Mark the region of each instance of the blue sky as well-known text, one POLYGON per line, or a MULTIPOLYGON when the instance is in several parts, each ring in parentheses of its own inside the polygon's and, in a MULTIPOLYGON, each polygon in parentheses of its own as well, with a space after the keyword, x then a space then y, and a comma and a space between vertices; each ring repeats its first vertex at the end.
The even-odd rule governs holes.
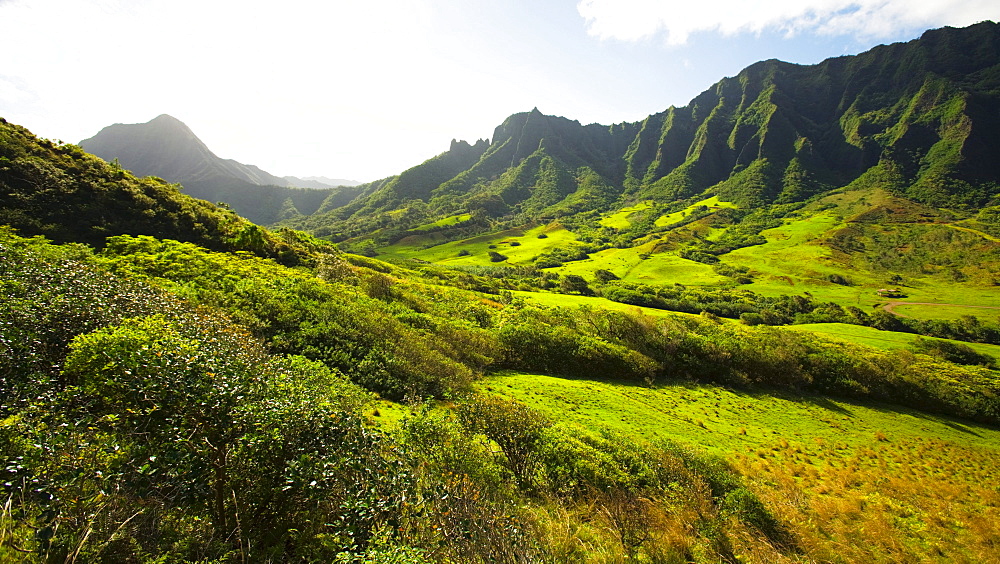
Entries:
POLYGON ((877 44, 914 39, 926 29, 1000 19, 1000 4, 992 0, 755 0, 658 1, 654 0, 371 0, 321 2, 300 0, 0 0, 0 22, 6 38, 0 56, 0 116, 45 137, 76 143, 113 123, 139 123, 166 112, 185 122, 218 156, 256 165, 277 175, 321 175, 367 181, 392 175, 446 150, 451 139, 487 139, 508 115, 538 107, 542 112, 590 123, 636 121, 673 105, 682 106, 724 76, 732 76, 751 63, 772 58, 809 65, 830 57, 861 52, 877 44))

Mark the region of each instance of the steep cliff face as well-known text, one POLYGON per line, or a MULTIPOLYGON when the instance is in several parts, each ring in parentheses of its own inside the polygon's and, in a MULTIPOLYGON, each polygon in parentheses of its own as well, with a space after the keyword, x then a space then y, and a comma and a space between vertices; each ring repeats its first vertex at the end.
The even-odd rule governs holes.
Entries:
POLYGON ((999 177, 996 156, 1000 154, 1000 142, 995 133, 1000 109, 1000 35, 997 24, 987 22, 964 29, 931 30, 918 40, 876 48, 859 56, 831 59, 817 65, 801 66, 770 60, 750 66, 735 77, 724 79, 682 108, 673 108, 647 119, 628 155, 628 185, 636 188, 639 197, 667 199, 688 195, 716 185, 722 197, 750 203, 800 199, 822 189, 849 184, 870 171, 874 177, 890 171, 897 189, 915 199, 937 204, 981 201, 999 177))
POLYGON ((734 77, 724 78, 683 107, 671 107, 640 122, 604 126, 544 115, 537 109, 511 116, 495 130, 491 143, 462 144, 390 180, 368 185, 366 196, 329 217, 333 221, 399 206, 407 199, 419 199, 447 212, 478 206, 489 199, 491 214, 520 214, 542 217, 583 211, 587 206, 606 207, 630 200, 672 201, 709 190, 721 198, 750 206, 799 201, 827 190, 853 184, 877 186, 930 205, 979 205, 1000 191, 1000 46, 1000 27, 990 21, 962 29, 945 28, 926 32, 919 40, 875 48, 857 56, 840 57, 807 66, 768 60, 749 66, 734 77))

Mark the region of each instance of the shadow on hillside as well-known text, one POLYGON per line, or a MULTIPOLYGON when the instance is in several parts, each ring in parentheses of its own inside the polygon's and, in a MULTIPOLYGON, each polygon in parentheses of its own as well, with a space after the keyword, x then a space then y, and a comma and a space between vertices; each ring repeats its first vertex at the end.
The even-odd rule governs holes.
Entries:
POLYGON ((792 396, 784 399, 789 399, 792 401, 796 401, 804 403, 808 403, 827 410, 850 417, 854 417, 854 413, 850 410, 828 398, 815 396, 802 396, 796 397, 792 396))
POLYGON ((664 380, 656 383, 652 386, 642 381, 550 374, 553 377, 582 382, 597 382, 629 387, 653 389, 670 387, 681 388, 704 393, 706 389, 720 389, 739 396, 755 399, 766 397, 777 398, 791 402, 810 405, 848 417, 857 417, 849 407, 855 405, 886 413, 909 415, 918 419, 952 428, 957 431, 979 438, 984 437, 973 428, 979 426, 990 429, 1000 429, 997 425, 930 412, 924 412, 905 406, 860 398, 840 397, 829 397, 802 394, 788 390, 763 388, 755 389, 741 389, 709 382, 696 382, 688 380, 664 380))
MULTIPOLYGON (((755 389, 741 389, 707 383, 697 386, 711 386, 720 387, 735 395, 756 399, 763 397, 772 397, 795 403, 807 404, 842 415, 849 417, 854 417, 853 411, 837 403, 831 398, 820 396, 802 394, 786 390, 765 388, 755 389)), ((666 385, 677 385, 672 382, 666 385)))
MULTIPOLYGON (((936 413, 924 412, 912 408, 873 401, 865 404, 867 408, 886 413, 903 414, 911 416, 918 419, 948 427, 960 432, 979 438, 983 438, 983 436, 963 421, 956 417, 936 413)), ((992 429, 996 429, 997 427, 988 423, 973 421, 969 421, 970 424, 992 429)))
POLYGON ((567 380, 586 382, 597 382, 629 387, 653 389, 670 387, 677 388, 683 388, 693 391, 702 391, 706 389, 720 389, 739 396, 750 398, 773 397, 796 403, 805 403, 849 417, 854 417, 854 412, 826 397, 796 393, 788 390, 764 388, 754 389, 742 389, 711 382, 699 382, 688 380, 665 380, 657 382, 651 386, 647 383, 642 381, 557 374, 550 374, 550 376, 567 380))

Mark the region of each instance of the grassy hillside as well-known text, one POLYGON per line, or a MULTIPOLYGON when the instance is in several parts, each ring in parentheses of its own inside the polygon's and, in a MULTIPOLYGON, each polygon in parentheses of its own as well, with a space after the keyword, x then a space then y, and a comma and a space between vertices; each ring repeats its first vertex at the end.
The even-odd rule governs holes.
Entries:
MULTIPOLYGON (((857 540, 854 524, 869 527, 901 515, 900 503, 920 503, 909 482, 895 482, 891 496, 880 488, 877 513, 831 513, 836 504, 874 504, 877 461, 922 447, 915 434, 953 429, 979 435, 960 444, 941 432, 936 440, 951 456, 983 461, 996 433, 953 417, 1000 422, 997 372, 989 366, 955 364, 937 353, 870 349, 785 330, 722 322, 711 315, 647 315, 633 306, 603 306, 600 298, 564 294, 478 293, 441 284, 487 284, 491 277, 416 264, 406 268, 355 255, 329 252, 314 267, 288 267, 248 253, 213 252, 189 243, 130 235, 111 236, 100 251, 20 236, 0 230, 0 383, 6 402, 0 409, 0 451, 7 468, 8 509, 0 514, 0 557, 41 562, 78 556, 78 561, 203 561, 208 559, 442 562, 734 561, 747 553, 765 561, 833 558, 835 546, 857 540), (785 506, 792 482, 770 485, 774 469, 814 478, 817 489, 843 477, 859 486, 808 506, 785 506), (575 389, 555 389, 552 376, 520 377, 524 404, 474 392, 476 388, 509 389, 483 375, 504 370, 573 377, 575 389), (407 403, 409 414, 384 427, 375 394, 407 403), (857 419, 884 447, 867 447, 863 439, 831 438, 857 419), (908 414, 906 421, 872 415, 871 410, 908 414), (830 462, 812 474, 804 456, 830 462), (769 442, 778 428, 788 446, 769 442), (796 416, 793 402, 814 405, 796 416), (454 410, 430 409, 431 399, 454 410), (858 469, 840 472, 845 458, 858 469)), ((964 542, 956 557, 985 555, 993 534, 989 491, 956 490, 963 526, 940 525, 964 542)), ((866 555, 892 559, 911 553, 912 534, 888 531, 866 555)), ((989 480, 992 470, 978 463, 957 476, 989 480)), ((927 542, 946 538, 933 522, 927 542)), ((904 461, 917 477, 935 472, 904 461)), ((938 505, 905 514, 922 516, 938 505)))
POLYGON ((1000 52, 1000 26, 985 21, 970 28, 931 30, 918 40, 804 66, 766 60, 746 68, 736 77, 723 79, 682 108, 671 108, 637 123, 588 126, 533 110, 507 118, 488 143, 463 144, 400 175, 368 186, 356 201, 292 223, 339 242, 347 250, 408 266, 418 264, 453 270, 450 282, 488 292, 535 289, 584 296, 596 294, 621 303, 692 313, 706 312, 754 325, 831 322, 991 343, 998 339, 958 328, 972 315, 994 330, 993 310, 971 306, 1000 307, 994 289, 1000 281, 1000 176, 992 163, 999 147, 988 133, 998 123, 989 109, 998 105, 994 83, 1000 52))
POLYGON ((606 429, 637 442, 673 441, 727 457, 750 478, 751 488, 776 511, 798 536, 800 553, 794 556, 775 554, 759 547, 746 557, 766 561, 893 562, 928 559, 936 561, 992 561, 996 556, 995 540, 1000 532, 1000 497, 993 485, 1000 476, 1000 430, 880 404, 849 402, 793 394, 743 393, 709 386, 679 385, 650 388, 603 381, 557 378, 539 375, 506 374, 485 380, 482 385, 493 394, 513 398, 557 420, 568 421, 599 433, 606 429))

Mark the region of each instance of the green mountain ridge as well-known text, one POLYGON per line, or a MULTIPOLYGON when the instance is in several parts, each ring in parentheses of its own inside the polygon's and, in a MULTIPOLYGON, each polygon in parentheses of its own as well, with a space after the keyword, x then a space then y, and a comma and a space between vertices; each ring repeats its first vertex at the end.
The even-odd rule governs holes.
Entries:
POLYGON ((418 200, 430 206, 423 215, 439 216, 479 211, 482 216, 531 221, 648 200, 667 203, 705 193, 748 207, 803 201, 817 194, 856 183, 889 190, 914 201, 937 206, 982 206, 998 194, 1000 141, 994 133, 1000 122, 1000 31, 994 22, 985 22, 963 29, 945 28, 926 32, 919 40, 878 47, 859 55, 834 58, 815 65, 798 65, 772 60, 756 63, 698 95, 686 107, 673 107, 638 122, 604 126, 544 115, 537 110, 513 115, 497 128, 488 147, 481 140, 470 155, 467 144, 454 144, 451 150, 395 177, 367 185, 357 201, 337 209, 325 204, 314 215, 287 222, 336 239, 356 237, 398 222, 376 215, 406 208, 406 201, 418 200), (462 166, 479 152, 478 161, 462 166))

